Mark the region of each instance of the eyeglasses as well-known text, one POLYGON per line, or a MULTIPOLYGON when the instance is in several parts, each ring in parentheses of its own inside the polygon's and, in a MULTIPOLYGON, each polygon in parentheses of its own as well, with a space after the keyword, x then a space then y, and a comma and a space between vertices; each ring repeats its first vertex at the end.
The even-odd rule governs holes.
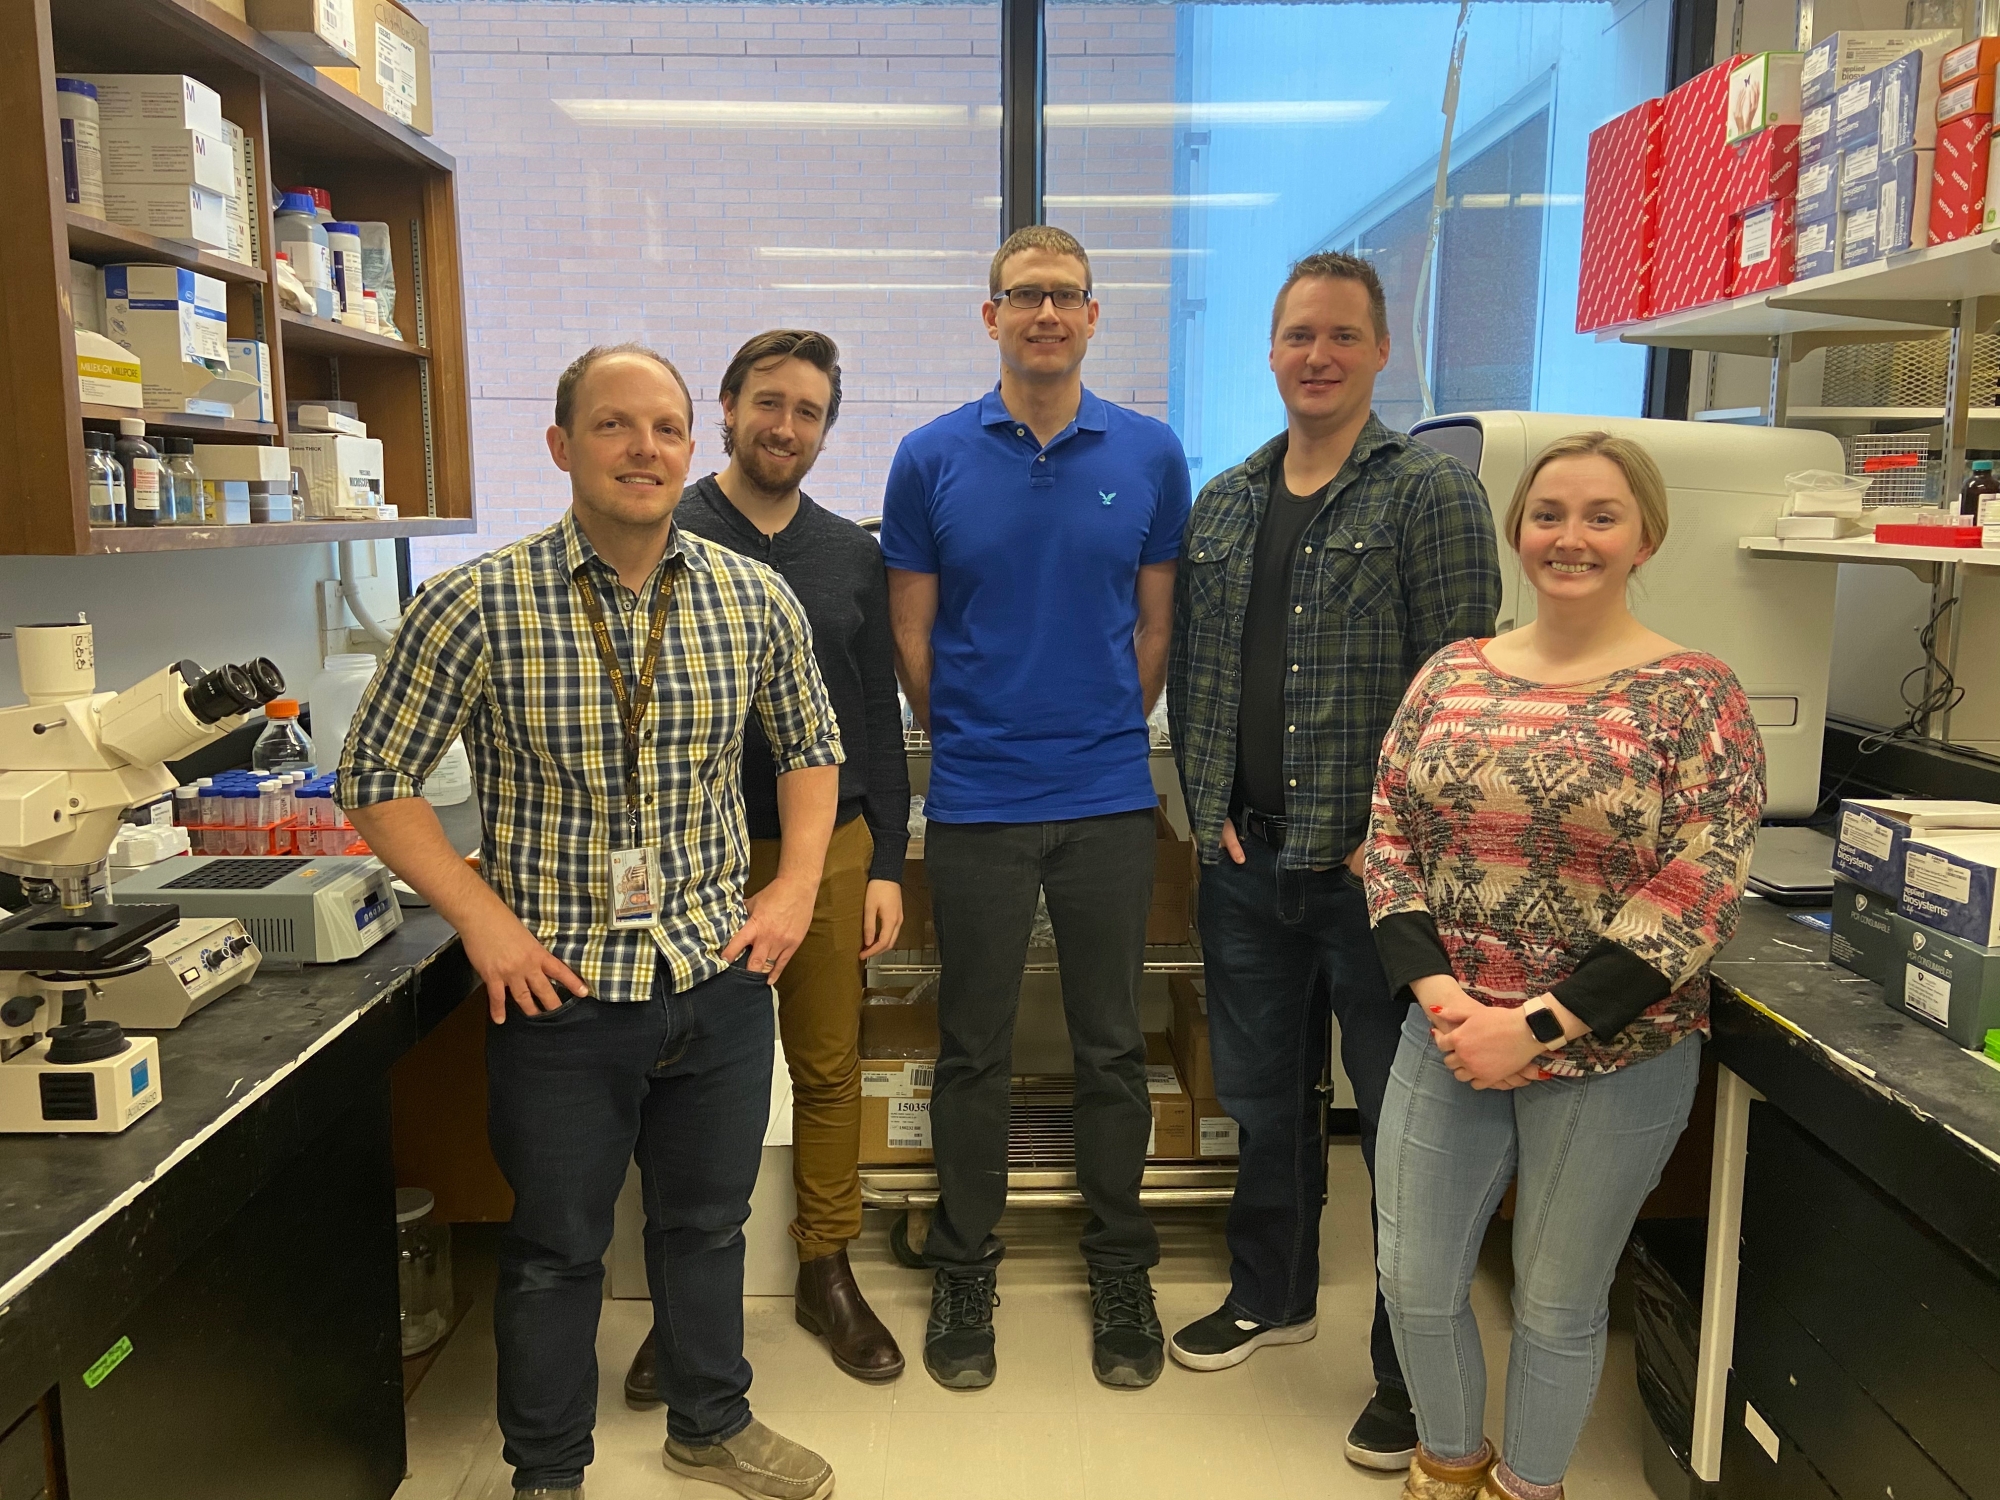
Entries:
POLYGON ((1052 301, 1059 310, 1079 310, 1085 306, 1090 296, 1088 289, 1071 287, 1049 289, 1026 286, 1002 290, 994 300, 1004 301, 1017 310, 1038 311, 1046 301, 1052 301))

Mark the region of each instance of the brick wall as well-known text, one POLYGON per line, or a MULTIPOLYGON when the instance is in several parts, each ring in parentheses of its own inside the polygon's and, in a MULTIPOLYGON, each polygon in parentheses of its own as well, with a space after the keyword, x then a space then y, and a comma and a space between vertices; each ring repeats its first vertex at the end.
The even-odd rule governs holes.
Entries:
MULTIPOLYGON (((694 473, 721 466, 715 386, 732 350, 751 333, 777 325, 820 327, 842 344, 845 394, 841 420, 807 488, 846 515, 877 514, 887 465, 903 433, 990 387, 998 366, 977 312, 998 227, 998 5, 857 6, 417 3, 431 30, 437 139, 459 162, 458 199, 466 267, 479 533, 414 545, 421 576, 548 524, 569 500, 542 444, 555 380, 566 362, 593 343, 643 338, 676 360, 696 393, 699 444, 694 473), (801 101, 922 104, 961 114, 921 128, 697 127, 646 123, 607 101, 801 101), (773 249, 961 252, 841 258, 774 256, 773 249)), ((1172 99, 1173 8, 1122 8, 1051 24, 1052 98, 1172 99)), ((1098 268, 1105 313, 1085 378, 1103 396, 1166 415, 1166 262, 1114 257, 1098 268)), ((1168 193, 1173 181, 1167 129, 1071 130, 1050 135, 1051 192, 1168 193)), ((1139 249, 1169 244, 1167 211, 1096 208, 1051 212, 1094 244, 1139 249)))

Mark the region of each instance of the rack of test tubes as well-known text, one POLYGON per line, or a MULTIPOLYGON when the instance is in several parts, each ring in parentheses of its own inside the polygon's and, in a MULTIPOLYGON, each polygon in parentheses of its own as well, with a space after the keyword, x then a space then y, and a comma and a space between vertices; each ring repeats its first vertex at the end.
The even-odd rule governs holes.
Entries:
POLYGON ((304 773, 228 772, 196 783, 191 797, 183 787, 175 797, 175 822, 188 829, 194 852, 205 855, 333 855, 369 852, 334 798, 334 774, 310 778, 304 773))

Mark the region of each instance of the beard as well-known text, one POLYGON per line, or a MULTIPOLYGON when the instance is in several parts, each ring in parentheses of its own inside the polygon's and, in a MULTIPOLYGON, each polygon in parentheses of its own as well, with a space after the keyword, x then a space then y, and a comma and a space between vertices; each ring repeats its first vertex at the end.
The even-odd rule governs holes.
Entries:
POLYGON ((769 453, 756 442, 733 442, 731 456, 744 477, 759 489, 774 495, 782 495, 799 486, 816 462, 818 452, 801 449, 789 458, 781 459, 769 453))

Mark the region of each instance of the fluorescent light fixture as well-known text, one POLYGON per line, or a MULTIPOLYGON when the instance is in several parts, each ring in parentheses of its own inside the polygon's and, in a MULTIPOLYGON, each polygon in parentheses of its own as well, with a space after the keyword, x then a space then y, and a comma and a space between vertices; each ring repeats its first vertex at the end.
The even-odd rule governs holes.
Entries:
MULTIPOLYGON (((787 260, 968 260, 984 262, 990 259, 992 250, 934 248, 870 247, 762 246, 755 251, 758 259, 787 260)), ((1135 248, 1089 249, 1092 260, 1207 257, 1208 249, 1156 248, 1135 248)))
MULTIPOLYGON (((1045 195, 1044 202, 1048 208, 1170 208, 1241 209, 1263 207, 1277 202, 1277 193, 1162 194, 1113 194, 1045 195)), ((985 207, 996 208, 1003 202, 997 195, 983 199, 985 207)))
MULTIPOLYGON (((848 101, 773 101, 694 99, 556 99, 557 107, 578 123, 628 128, 733 129, 765 128, 935 130, 998 129, 1003 115, 998 105, 848 101)), ((1277 100, 1202 103, 1148 102, 1045 105, 1044 122, 1048 127, 1089 129, 1248 126, 1337 126, 1367 121, 1388 107, 1382 100, 1277 100)))

